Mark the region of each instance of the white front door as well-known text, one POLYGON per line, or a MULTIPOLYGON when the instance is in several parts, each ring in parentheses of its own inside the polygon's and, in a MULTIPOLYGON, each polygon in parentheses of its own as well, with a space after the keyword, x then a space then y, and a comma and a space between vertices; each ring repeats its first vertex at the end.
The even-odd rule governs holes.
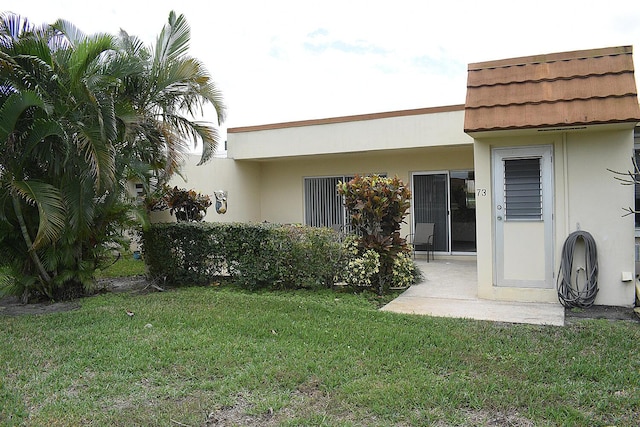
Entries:
POLYGON ((553 272, 553 159, 551 146, 536 146, 532 147, 494 148, 492 154, 494 171, 493 206, 495 237, 494 247, 495 271, 494 282, 496 286, 550 288, 554 287, 553 272))

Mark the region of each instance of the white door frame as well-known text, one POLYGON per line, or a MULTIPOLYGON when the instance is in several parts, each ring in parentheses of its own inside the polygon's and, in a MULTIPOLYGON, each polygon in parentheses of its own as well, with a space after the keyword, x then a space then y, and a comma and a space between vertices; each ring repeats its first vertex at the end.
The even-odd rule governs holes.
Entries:
MULTIPOLYGON (((554 288, 554 272, 553 235, 554 231, 553 216, 554 189, 553 184, 553 147, 549 145, 532 146, 497 148, 492 148, 493 176, 493 204, 492 211, 495 234, 494 245, 494 285, 501 286, 543 288, 554 288), (542 222, 544 227, 544 254, 536 256, 545 258, 536 260, 544 263, 544 269, 543 278, 515 278, 505 277, 505 268, 514 268, 505 264, 504 246, 505 242, 505 222, 509 222, 505 219, 504 199, 504 160, 515 159, 526 159, 529 158, 539 158, 541 162, 542 208, 542 218, 538 220, 511 220, 526 223, 542 222)), ((527 263, 526 258, 520 262, 527 263)))

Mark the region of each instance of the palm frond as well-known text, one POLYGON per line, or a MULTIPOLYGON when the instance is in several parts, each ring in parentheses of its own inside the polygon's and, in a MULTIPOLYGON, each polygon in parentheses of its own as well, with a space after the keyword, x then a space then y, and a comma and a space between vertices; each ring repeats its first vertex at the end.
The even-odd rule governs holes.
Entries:
POLYGON ((205 85, 201 86, 200 91, 201 95, 208 100, 210 104, 214 107, 216 113, 218 125, 222 125, 226 119, 226 106, 224 101, 222 92, 220 91, 214 83, 210 81, 210 82, 205 85))
POLYGON ((127 163, 124 178, 128 181, 137 181, 143 184, 144 189, 147 194, 152 191, 150 183, 154 171, 152 166, 147 162, 136 160, 134 160, 127 163))
POLYGON ((143 41, 139 37, 128 34, 127 32, 121 29, 116 40, 117 45, 119 49, 125 52, 129 55, 134 56, 140 56, 144 59, 148 59, 150 55, 145 46, 143 41))
POLYGON ((3 82, 3 86, 9 82, 13 81, 13 77, 19 69, 19 67, 12 56, 6 52, 0 50, 0 77, 3 82))
POLYGON ((218 130, 206 123, 194 122, 193 125, 194 129, 200 137, 203 145, 202 150, 202 154, 198 165, 206 164, 214 155, 220 143, 220 136, 218 130))
MULTIPOLYGON (((177 149, 184 151, 188 151, 192 147, 197 148, 199 140, 201 136, 200 134, 194 125, 196 123, 181 115, 177 114, 171 114, 167 113, 162 116, 165 129, 171 129, 171 133, 166 133, 165 131, 166 142, 169 146, 173 145, 177 149)), ((205 126, 202 122, 199 127, 205 126)))
MULTIPOLYGON (((34 54, 24 54, 16 55, 13 59, 15 66, 12 70, 12 74, 7 80, 11 82, 16 89, 32 90, 44 98, 55 84, 55 73, 50 63, 52 58, 45 53, 37 52, 31 52, 34 54)), ((47 108, 48 112, 52 108, 47 108)))
POLYGON ((165 142, 165 166, 164 172, 168 177, 177 172, 184 161, 189 150, 190 145, 183 137, 179 128, 176 124, 178 121, 179 117, 171 116, 165 116, 160 128, 165 142))
POLYGON ((131 216, 133 217, 133 221, 144 229, 148 229, 150 227, 151 223, 147 209, 141 205, 139 206, 133 206, 130 211, 131 216))
POLYGON ((25 181, 13 181, 9 184, 14 193, 19 195, 21 199, 28 203, 37 207, 39 215, 39 224, 36 236, 32 244, 32 249, 37 249, 56 240, 60 235, 65 226, 66 219, 64 202, 58 189, 52 185, 47 183, 33 180, 27 180, 25 181))
POLYGON ((0 14, 0 46, 5 46, 5 43, 18 39, 25 34, 33 31, 35 27, 26 18, 12 12, 4 12, 0 14))
POLYGON ((173 61, 160 70, 156 70, 155 79, 153 99, 161 105, 176 110, 185 110, 191 115, 203 114, 202 107, 204 103, 211 103, 216 112, 219 125, 225 120, 226 109, 220 92, 212 81, 206 68, 198 61, 192 58, 182 58, 173 61))
POLYGON ((114 48, 113 36, 106 34, 97 34, 86 38, 79 43, 74 48, 67 64, 71 82, 74 83, 80 81, 81 78, 86 75, 87 71, 94 62, 106 51, 114 48))
MULTIPOLYGON (((196 96, 200 104, 203 101, 210 103, 215 109, 217 116, 218 125, 222 124, 226 117, 226 108, 221 91, 217 88, 204 64, 194 58, 189 58, 182 61, 184 69, 187 70, 186 78, 187 78, 193 95, 196 96)), ((191 115, 193 113, 189 107, 191 115)))
POLYGON ((0 108, 0 141, 5 140, 8 136, 10 134, 16 130, 16 123, 25 110, 31 107, 35 107, 44 108, 44 102, 35 92, 27 91, 14 93, 6 99, 0 108))
POLYGON ((89 168, 91 174, 94 179, 94 188, 99 192, 111 186, 115 179, 116 166, 115 163, 115 155, 113 145, 104 139, 102 129, 97 126, 84 126, 77 135, 78 150, 83 154, 89 168))
POLYGON ((95 208, 95 193, 93 190, 93 185, 81 179, 68 179, 63 185, 61 189, 65 203, 67 207, 67 218, 68 224, 72 232, 77 235, 84 235, 92 226, 94 222, 95 208))
POLYGON ((26 139, 25 140, 25 147, 24 154, 28 155, 35 145, 41 142, 46 138, 52 136, 64 137, 64 132, 60 125, 57 121, 48 119, 36 119, 30 128, 26 139))
POLYGON ((59 19, 50 26, 54 29, 60 33, 64 36, 64 40, 69 47, 76 47, 87 39, 87 35, 71 22, 63 19, 59 19))
POLYGON ((189 50, 190 36, 190 28, 184 15, 176 16, 175 12, 171 11, 169 15, 168 22, 164 27, 157 39, 154 54, 153 63, 152 68, 161 68, 166 64, 178 58, 189 50))

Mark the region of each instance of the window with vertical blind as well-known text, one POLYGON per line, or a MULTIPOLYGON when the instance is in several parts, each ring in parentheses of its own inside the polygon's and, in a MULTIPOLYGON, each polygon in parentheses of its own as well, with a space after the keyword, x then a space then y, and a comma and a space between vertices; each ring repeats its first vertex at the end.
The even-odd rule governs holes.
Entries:
POLYGON ((541 162, 541 158, 526 158, 524 159, 504 159, 504 176, 505 220, 542 220, 542 195, 541 162))
MULTIPOLYGON (((319 227, 348 226, 348 215, 344 207, 342 198, 337 192, 337 185, 339 181, 346 182, 354 178, 353 174, 344 176, 320 177, 312 177, 304 178, 304 208, 305 224, 309 226, 319 227)), ((385 177, 387 174, 378 174, 378 176, 385 177)))
POLYGON ((336 225, 345 226, 345 214, 341 196, 337 192, 336 188, 339 181, 344 181, 345 177, 304 178, 304 182, 305 224, 310 226, 319 227, 330 227, 336 225))

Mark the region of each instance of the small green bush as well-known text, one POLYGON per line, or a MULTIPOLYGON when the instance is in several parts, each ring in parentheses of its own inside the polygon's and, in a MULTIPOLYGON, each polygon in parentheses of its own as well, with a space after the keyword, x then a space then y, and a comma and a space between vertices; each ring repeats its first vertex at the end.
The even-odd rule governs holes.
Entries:
POLYGON ((201 284, 210 282, 221 276, 229 276, 242 287, 253 289, 265 288, 276 289, 309 288, 331 286, 341 249, 335 232, 329 229, 271 224, 220 224, 183 222, 166 224, 155 224, 143 233, 143 249, 150 276, 154 278, 160 277, 168 282, 176 284, 201 284))

